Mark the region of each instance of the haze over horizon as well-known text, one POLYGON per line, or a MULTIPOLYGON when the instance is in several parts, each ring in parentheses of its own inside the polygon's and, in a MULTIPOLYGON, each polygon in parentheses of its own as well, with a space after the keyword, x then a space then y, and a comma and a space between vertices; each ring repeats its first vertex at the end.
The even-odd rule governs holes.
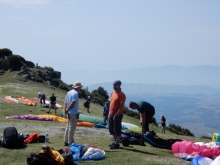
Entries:
MULTIPOLYGON (((71 0, 63 1, 41 0, 0 0, 0 20, 2 23, 0 27, 0 48, 8 48, 12 50, 13 54, 17 54, 32 62, 37 63, 41 66, 50 66, 63 73, 66 72, 84 69, 86 70, 107 71, 126 70, 138 68, 152 67, 158 67, 170 65, 174 65, 183 67, 207 65, 216 66, 220 67, 220 23, 219 19, 220 11, 220 1, 214 0, 210 3, 209 1, 201 0, 199 2, 187 0, 183 1, 176 1, 172 0, 160 1, 142 0, 138 1, 130 0, 113 1, 87 0, 71 0)), ((70 74, 73 82, 80 79, 70 74)))
POLYGON ((73 77, 77 80, 82 82, 85 87, 97 84, 104 83, 112 82, 118 79, 122 81, 122 83, 133 84, 144 84, 171 85, 192 86, 190 85, 199 86, 208 86, 213 88, 220 89, 220 67, 214 66, 202 65, 204 66, 198 66, 184 67, 172 65, 166 65, 168 66, 154 67, 148 67, 132 69, 124 70, 109 71, 87 70, 86 69, 82 70, 74 70, 66 71, 62 72, 62 80, 69 84, 73 84, 73 77))

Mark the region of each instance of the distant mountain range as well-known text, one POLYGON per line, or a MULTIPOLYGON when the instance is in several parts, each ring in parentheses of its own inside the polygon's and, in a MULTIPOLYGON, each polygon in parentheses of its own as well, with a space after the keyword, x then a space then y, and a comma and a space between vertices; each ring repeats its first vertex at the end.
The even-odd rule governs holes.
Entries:
POLYGON ((124 83, 132 83, 155 84, 160 84, 179 85, 183 85, 187 86, 192 85, 204 85, 219 89, 220 89, 220 67, 216 66, 200 66, 184 67, 169 65, 171 66, 153 67, 149 67, 126 70, 105 71, 104 67, 102 71, 92 70, 74 70, 62 71, 62 80, 68 83, 74 83, 72 82, 78 80, 87 86, 88 85, 96 84, 97 83, 112 82, 117 79, 121 80, 124 83))
POLYGON ((191 130, 194 134, 199 136, 203 135, 212 136, 214 132, 220 132, 220 127, 218 123, 220 120, 220 67, 214 66, 194 66, 190 67, 170 66, 163 66, 161 67, 149 67, 126 70, 108 71, 104 71, 86 70, 80 70, 62 71, 62 80, 71 84, 77 80, 81 81, 84 86, 88 87, 89 91, 96 89, 100 86, 104 88, 108 93, 110 95, 113 90, 112 82, 118 79, 122 81, 122 89, 127 97, 126 104, 127 108, 130 101, 144 100, 154 105, 156 112, 155 117, 158 122, 162 113, 167 119, 167 123, 169 124, 173 123, 179 125, 184 128, 191 130))
MULTIPOLYGON (((129 107, 128 106, 130 101, 138 101, 142 100, 146 101, 150 103, 155 107, 156 111, 155 117, 158 122, 162 114, 165 115, 168 124, 172 123, 188 129, 196 135, 199 136, 205 135, 208 136, 212 136, 214 132, 220 132, 220 127, 217 123, 217 121, 220 121, 220 110, 219 112, 220 104, 220 90, 206 86, 193 86, 169 85, 147 84, 140 84, 132 83, 134 84, 122 83, 122 89, 126 96, 127 97, 125 106, 129 107)), ((113 90, 112 83, 100 83, 88 86, 89 91, 95 90, 100 86, 104 88, 108 92, 109 96, 113 90)))

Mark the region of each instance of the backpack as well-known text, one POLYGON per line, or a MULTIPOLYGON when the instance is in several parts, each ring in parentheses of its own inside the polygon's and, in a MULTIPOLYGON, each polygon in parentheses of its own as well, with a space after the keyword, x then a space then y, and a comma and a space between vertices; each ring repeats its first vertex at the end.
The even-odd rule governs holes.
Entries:
POLYGON ((39 138, 39 134, 35 133, 34 133, 30 135, 23 141, 26 143, 30 143, 37 142, 39 138))
POLYGON ((55 149, 45 145, 43 145, 41 151, 39 152, 39 156, 46 157, 46 158, 54 160, 54 165, 64 165, 65 163, 65 161, 63 157, 59 152, 60 151, 55 150, 55 149))
POLYGON ((31 153, 31 154, 27 156, 27 164, 30 165, 54 165, 56 163, 53 159, 49 158, 39 155, 38 155, 31 153))
POLYGON ((18 134, 17 129, 14 127, 7 127, 5 129, 4 128, 3 137, 1 141, 1 146, 7 148, 13 148, 22 147, 22 146, 24 143, 24 138, 22 133, 18 134))
POLYGON ((89 102, 87 101, 89 100, 85 101, 83 105, 84 105, 85 108, 88 108, 89 106, 89 102))

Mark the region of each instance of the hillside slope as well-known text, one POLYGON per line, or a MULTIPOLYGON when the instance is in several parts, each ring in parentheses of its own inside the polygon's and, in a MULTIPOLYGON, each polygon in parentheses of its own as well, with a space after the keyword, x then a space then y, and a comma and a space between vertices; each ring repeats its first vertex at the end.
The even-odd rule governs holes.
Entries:
MULTIPOLYGON (((31 81, 20 81, 17 72, 6 72, 5 74, 0 76, 0 131, 3 132, 3 129, 8 126, 15 126, 19 132, 26 134, 37 132, 40 134, 44 134, 46 130, 49 130, 50 138, 50 145, 56 149, 64 148, 63 145, 63 138, 65 127, 65 123, 42 121, 23 120, 11 119, 6 119, 6 116, 14 115, 35 114, 45 114, 47 110, 46 108, 41 108, 39 105, 35 106, 29 106, 6 102, 4 99, 5 96, 22 96, 28 98, 33 98, 37 96, 37 92, 41 91, 46 93, 47 99, 53 92, 57 97, 57 102, 62 105, 66 92, 60 89, 52 87, 47 84, 39 83, 31 81)), ((185 165, 191 163, 174 157, 173 153, 169 150, 165 150, 153 147, 146 143, 147 146, 138 146, 122 147, 116 152, 109 149, 108 144, 110 143, 108 130, 106 129, 91 128, 77 127, 75 138, 76 142, 82 144, 92 144, 97 145, 106 151, 106 159, 99 161, 90 161, 85 163, 89 165, 106 164, 106 165, 117 164, 121 164, 132 165, 137 164, 137 159, 139 159, 138 164, 165 165, 185 165)), ((2 148, 0 153, 0 164, 7 165, 9 161, 13 164, 26 164, 26 156, 31 153, 38 153, 42 144, 37 143, 35 144, 28 144, 27 148, 23 149, 21 153, 19 150, 10 150, 2 148), (14 155, 8 159, 8 154, 14 155)), ((172 139, 181 139, 195 141, 201 141, 208 142, 211 140, 193 137, 181 136, 176 135, 168 131, 164 134, 160 133, 160 128, 151 125, 150 128, 156 132, 159 137, 172 139)), ((91 104, 91 115, 102 116, 102 107, 95 104, 91 104)), ((135 119, 124 115, 123 121, 138 125, 139 121, 135 119)), ((83 106, 83 102, 86 100, 80 99, 79 104, 79 108, 82 113, 86 113, 86 110, 83 106)), ((52 109, 52 115, 54 112, 52 109)))

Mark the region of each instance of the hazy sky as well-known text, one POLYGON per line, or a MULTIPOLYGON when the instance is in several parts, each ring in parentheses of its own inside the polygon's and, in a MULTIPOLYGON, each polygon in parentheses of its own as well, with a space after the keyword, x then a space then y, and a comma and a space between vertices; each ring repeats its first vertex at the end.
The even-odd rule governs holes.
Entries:
POLYGON ((210 1, 204 0, 199 0, 195 1, 189 0, 97 0, 0 0, 0 48, 8 48, 12 50, 14 54, 20 55, 29 61, 38 62, 40 66, 50 66, 59 71, 63 71, 80 69, 97 70, 120 70, 153 66, 176 65, 182 66, 209 65, 220 66, 220 0, 214 0, 210 1))

